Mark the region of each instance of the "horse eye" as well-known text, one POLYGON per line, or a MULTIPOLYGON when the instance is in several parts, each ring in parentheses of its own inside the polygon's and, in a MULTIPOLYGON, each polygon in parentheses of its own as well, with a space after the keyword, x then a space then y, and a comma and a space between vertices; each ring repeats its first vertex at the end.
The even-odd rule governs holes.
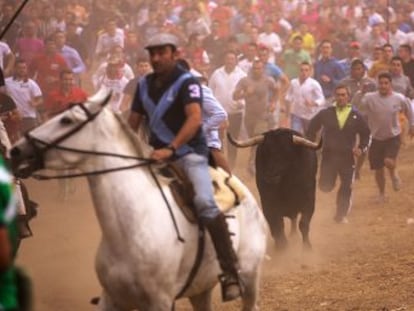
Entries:
POLYGON ((62 117, 62 119, 60 121, 61 124, 64 125, 69 125, 73 123, 73 120, 71 118, 67 117, 62 117))

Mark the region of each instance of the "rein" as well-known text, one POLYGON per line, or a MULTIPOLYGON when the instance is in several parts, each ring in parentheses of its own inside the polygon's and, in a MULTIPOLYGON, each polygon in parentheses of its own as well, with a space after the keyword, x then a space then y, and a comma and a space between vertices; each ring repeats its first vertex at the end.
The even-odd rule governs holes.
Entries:
POLYGON ((93 151, 81 149, 67 147, 61 146, 57 144, 50 144, 28 134, 27 133, 26 138, 30 137, 29 138, 32 143, 37 143, 45 146, 46 148, 40 150, 42 151, 50 149, 54 149, 76 153, 98 156, 117 157, 115 158, 130 159, 140 161, 139 163, 131 165, 111 168, 106 169, 80 173, 67 174, 61 175, 54 175, 32 174, 32 177, 39 180, 45 180, 58 179, 71 178, 91 176, 96 175, 108 173, 140 167, 145 166, 149 166, 156 162, 153 160, 148 158, 126 155, 108 152, 93 151))
MULTIPOLYGON (((75 105, 82 109, 86 115, 87 119, 60 137, 49 143, 31 135, 30 132, 26 133, 25 137, 28 142, 35 150, 35 154, 39 155, 35 158, 43 164, 43 156, 47 150, 53 149, 76 153, 97 156, 114 157, 124 159, 129 159, 139 161, 138 163, 130 165, 86 172, 58 175, 54 175, 32 174, 32 177, 38 180, 43 180, 60 179, 82 177, 92 176, 140 167, 147 166, 161 194, 163 199, 166 204, 173 222, 174 227, 177 234, 177 239, 183 243, 185 242, 180 233, 177 222, 175 218, 170 204, 164 192, 156 174, 152 170, 152 164, 156 163, 156 161, 152 159, 143 157, 120 154, 109 152, 87 150, 68 147, 58 145, 62 142, 81 130, 82 128, 95 119, 102 109, 101 108, 98 112, 92 113, 81 103, 75 105)), ((109 101, 110 95, 105 98, 102 107, 104 107, 109 101)))

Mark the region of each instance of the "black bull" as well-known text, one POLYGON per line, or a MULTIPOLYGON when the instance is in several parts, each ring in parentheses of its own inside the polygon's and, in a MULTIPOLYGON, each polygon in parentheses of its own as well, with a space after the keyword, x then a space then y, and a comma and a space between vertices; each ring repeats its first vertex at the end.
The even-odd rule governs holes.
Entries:
POLYGON ((309 239, 309 229, 315 206, 315 198, 317 163, 316 150, 321 147, 321 142, 317 144, 304 139, 299 133, 289 129, 279 128, 249 139, 245 141, 237 141, 229 136, 230 142, 238 147, 247 147, 257 145, 256 158, 256 183, 259 191, 262 207, 277 247, 284 248, 288 243, 285 235, 283 217, 291 218, 293 233, 296 229, 296 221, 298 214, 301 214, 299 225, 305 247, 312 248, 309 239))

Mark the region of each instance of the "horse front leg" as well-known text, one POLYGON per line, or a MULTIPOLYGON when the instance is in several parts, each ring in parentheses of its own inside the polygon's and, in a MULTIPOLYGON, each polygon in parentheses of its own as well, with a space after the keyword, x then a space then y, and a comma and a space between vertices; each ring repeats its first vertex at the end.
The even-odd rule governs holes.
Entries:
POLYGON ((194 311, 212 311, 212 302, 211 304, 212 296, 212 289, 210 289, 205 291, 198 295, 190 297, 189 299, 193 308, 194 311))
POLYGON ((258 270, 250 272, 248 275, 242 275, 242 280, 244 287, 244 292, 242 298, 242 311, 258 311, 259 309, 258 304, 259 272, 258 270))
POLYGON ((109 296, 104 290, 99 300, 98 307, 97 311, 128 311, 130 310, 121 309, 120 307, 116 306, 112 299, 109 296))

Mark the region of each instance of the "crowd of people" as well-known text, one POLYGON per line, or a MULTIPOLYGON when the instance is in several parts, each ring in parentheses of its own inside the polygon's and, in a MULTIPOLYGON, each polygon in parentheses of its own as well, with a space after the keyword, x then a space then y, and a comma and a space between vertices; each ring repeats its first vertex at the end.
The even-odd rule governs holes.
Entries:
MULTIPOLYGON (((402 184, 396 168, 397 158, 401 143, 406 143, 407 133, 414 134, 411 102, 414 98, 414 2, 399 0, 136 0, 40 0, 29 2, 0 41, 0 66, 5 77, 0 91, 14 99, 17 113, 3 113, 2 118, 11 140, 15 141, 26 132, 68 107, 70 103, 84 102, 87 96, 103 88, 112 90, 110 106, 116 112, 142 112, 137 85, 154 68, 154 56, 144 49, 158 33, 169 34, 176 38, 174 56, 186 61, 189 70, 203 85, 202 91, 212 101, 219 103, 221 115, 227 114, 227 119, 212 130, 228 130, 235 138, 244 131, 247 136, 282 126, 291 128, 314 140, 321 128, 324 142, 320 180, 321 191, 332 191, 338 174, 342 182, 337 197, 336 221, 345 224, 355 175, 358 179, 368 146, 370 167, 374 170, 381 202, 386 201, 384 168, 389 170, 393 189, 398 191, 402 184)), ((6 26, 20 5, 19 1, 1 0, 0 30, 6 26)), ((237 150, 228 145, 228 171, 235 167, 237 150)), ((180 152, 177 146, 168 146, 162 157, 180 152)), ((247 166, 254 175, 254 152, 247 166)), ((218 142, 211 148, 215 150, 222 148, 218 142)))

